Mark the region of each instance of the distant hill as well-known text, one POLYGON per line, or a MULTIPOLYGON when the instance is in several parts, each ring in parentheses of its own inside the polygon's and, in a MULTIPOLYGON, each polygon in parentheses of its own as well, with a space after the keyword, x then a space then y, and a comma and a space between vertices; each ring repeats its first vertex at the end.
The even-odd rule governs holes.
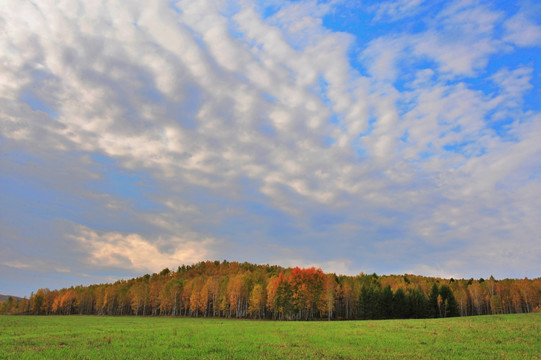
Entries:
POLYGON ((22 298, 14 296, 8 295, 1 295, 0 293, 0 302, 4 301, 8 301, 9 297, 12 297, 14 301, 18 301, 23 299, 22 298))

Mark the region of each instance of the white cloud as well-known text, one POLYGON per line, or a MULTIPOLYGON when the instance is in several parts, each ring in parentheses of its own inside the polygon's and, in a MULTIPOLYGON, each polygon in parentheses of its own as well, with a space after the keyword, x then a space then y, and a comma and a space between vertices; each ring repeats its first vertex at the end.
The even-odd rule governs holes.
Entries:
POLYGON ((377 80, 384 80, 395 81, 399 71, 397 63, 402 56, 403 58, 403 50, 407 47, 407 43, 404 38, 399 37, 391 38, 381 37, 372 41, 361 56, 361 60, 368 64, 368 67, 371 77, 377 80))
MULTIPOLYGON (((228 183, 242 174, 262 178, 264 173, 276 173, 271 183, 287 186, 302 194, 324 202, 334 195, 317 189, 320 185, 308 180, 311 172, 291 172, 282 160, 292 153, 303 153, 297 166, 318 169, 325 167, 325 148, 320 145, 329 131, 335 131, 344 147, 364 128, 363 91, 351 96, 345 54, 349 40, 344 36, 320 32, 318 41, 312 42, 302 51, 293 49, 282 36, 280 28, 264 23, 250 7, 242 9, 230 20, 216 11, 204 11, 204 4, 178 3, 183 13, 177 14, 161 2, 151 2, 143 9, 131 8, 118 14, 125 20, 114 21, 98 31, 100 13, 108 10, 95 8, 80 10, 98 14, 84 19, 85 31, 79 30, 77 17, 72 13, 62 13, 62 8, 42 7, 42 17, 62 17, 62 26, 51 26, 51 36, 38 40, 45 49, 44 67, 59 84, 53 93, 55 98, 54 109, 59 115, 57 129, 45 129, 50 135, 51 142, 58 137, 64 138, 61 146, 93 152, 100 152, 123 161, 124 166, 154 168, 168 175, 212 187, 218 184, 213 178, 218 173, 228 183), (325 89, 334 111, 343 112, 344 132, 328 124, 329 109, 312 90, 318 75, 326 79, 329 88, 325 89), (264 115, 278 134, 271 136, 261 133, 259 120, 264 115), (281 156, 273 150, 277 138, 288 151, 281 156), (116 34, 98 41, 90 37, 89 33, 116 34), (230 27, 237 27, 244 35, 234 38, 228 35, 230 27), (71 36, 62 43, 59 33, 68 29, 71 36), (277 102, 268 102, 265 93, 275 97, 277 102), (298 141, 299 136, 306 138, 302 143, 298 141)), ((9 138, 36 141, 41 134, 29 127, 19 126, 17 132, 5 133, 9 138)), ((116 3, 110 3, 110 13, 116 12, 116 3)), ((21 113, 12 116, 17 124, 21 113)), ((27 118, 38 120, 34 115, 27 118)))
POLYGON ((26 269, 31 268, 31 265, 29 264, 17 261, 6 261, 1 264, 3 265, 18 269, 26 269))
POLYGON ((507 109, 513 109, 522 105, 524 95, 534 87, 531 83, 533 69, 530 67, 523 66, 513 70, 509 70, 508 68, 503 68, 496 72, 491 78, 499 87, 501 92, 500 96, 496 97, 493 101, 507 109))
MULTIPOLYGON (((3 35, 0 39, 0 133, 9 151, 27 152, 44 161, 42 168, 19 170, 24 177, 40 179, 57 190, 62 187, 123 220, 118 227, 148 226, 148 231, 117 231, 110 221, 103 232, 82 227, 75 236, 87 249, 94 264, 154 271, 174 263, 195 261, 219 254, 212 238, 245 236, 237 217, 248 217, 260 226, 263 236, 230 246, 235 249, 267 241, 299 241, 297 231, 319 239, 312 244, 330 259, 318 262, 325 270, 345 272, 356 266, 344 256, 359 257, 374 251, 374 258, 385 259, 385 250, 372 244, 401 237, 411 242, 445 247, 457 243, 464 251, 507 241, 507 237, 533 238, 539 213, 534 194, 539 191, 538 111, 523 111, 524 96, 532 91, 535 65, 513 65, 495 71, 485 68, 492 55, 514 51, 508 43, 535 44, 537 25, 516 16, 507 21, 504 39, 498 39, 498 27, 505 22, 505 13, 475 2, 449 2, 432 18, 423 18, 423 30, 410 35, 408 28, 372 39, 358 58, 368 72, 363 77, 349 62, 359 40, 350 34, 335 32, 323 26, 323 15, 333 12, 333 3, 286 3, 270 18, 262 19, 257 5, 246 2, 179 1, 176 12, 167 1, 133 2, 48 2, 10 1, 0 11, 3 35), (152 201, 158 209, 138 209, 128 198, 142 196, 121 188, 95 190, 91 183, 108 180, 97 161, 82 161, 95 153, 112 162, 111 169, 142 173, 154 180, 152 201), (274 231, 273 217, 286 214, 292 231, 274 231), (488 92, 467 81, 479 77, 492 82, 497 88, 488 92), (59 154, 73 154, 76 159, 57 161, 59 154), (334 251, 330 238, 344 245, 334 251), (519 30, 527 35, 522 41, 515 37, 519 30), (495 123, 511 118, 500 130, 495 123), (339 220, 325 222, 332 214, 339 220), (74 171, 58 170, 65 165, 74 171), (502 128, 509 136, 498 135, 502 128), (513 223, 525 224, 520 230, 513 223)), ((424 1, 388 1, 376 8, 377 18, 394 20, 429 7, 424 1)), ((302 264, 314 255, 288 257, 302 264)))
POLYGON ((504 24, 506 31, 504 38, 504 40, 512 43, 518 46, 541 46, 541 26, 532 22, 524 13, 520 12, 514 16, 507 20, 504 24))
POLYGON ((452 264, 452 266, 445 266, 448 264, 441 266, 434 266, 422 264, 419 264, 405 271, 404 273, 411 274, 423 274, 426 276, 430 276, 448 279, 452 278, 457 279, 464 278, 464 276, 456 273, 453 269, 457 268, 456 264, 452 264))
POLYGON ((389 1, 383 1, 378 4, 374 6, 375 14, 375 20, 388 20, 395 21, 401 19, 405 17, 412 16, 418 13, 423 7, 425 0, 393 0, 389 1))
POLYGON ((442 74, 452 78, 459 76, 471 76, 482 70, 488 62, 489 56, 497 52, 508 50, 502 42, 495 37, 495 28, 501 20, 502 14, 487 7, 475 3, 465 2, 450 2, 432 18, 423 19, 426 24, 426 30, 412 34, 404 33, 395 33, 389 36, 382 36, 371 41, 361 57, 367 64, 371 75, 379 79, 394 81, 399 74, 400 69, 416 61, 423 61, 428 60, 436 62, 438 69, 442 74))
POLYGON ((84 226, 79 226, 75 234, 70 237, 80 243, 88 252, 88 261, 96 267, 112 267, 132 270, 157 272, 165 267, 174 268, 182 264, 189 264, 208 259, 212 257, 210 248, 215 244, 215 240, 209 238, 201 239, 186 239, 175 237, 150 241, 137 234, 125 234, 117 232, 103 232, 99 233, 84 226), (163 250, 158 246, 161 242, 167 245, 163 250))

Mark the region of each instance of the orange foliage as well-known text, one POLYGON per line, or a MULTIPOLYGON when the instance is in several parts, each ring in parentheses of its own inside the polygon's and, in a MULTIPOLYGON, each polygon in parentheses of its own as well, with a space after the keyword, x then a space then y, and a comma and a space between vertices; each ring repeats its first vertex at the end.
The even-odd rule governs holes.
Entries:
MULTIPOLYGON (((305 269, 232 262, 207 261, 188 266, 184 265, 175 271, 165 269, 160 273, 114 283, 57 290, 40 289, 28 299, 13 301, 0 307, 0 313, 33 314, 78 314, 219 316, 245 318, 294 319, 308 320, 317 318, 336 319, 353 319, 366 317, 369 309, 360 307, 361 290, 366 290, 364 296, 376 296, 388 286, 392 294, 402 290, 402 296, 428 297, 433 284, 448 286, 456 298, 457 310, 461 316, 497 313, 515 313, 540 311, 541 279, 497 280, 492 277, 488 280, 459 280, 424 277, 407 274, 383 276, 361 274, 357 276, 337 276, 333 274, 324 274, 322 270, 313 267, 305 269)), ((365 298, 363 307, 369 301, 365 298)))

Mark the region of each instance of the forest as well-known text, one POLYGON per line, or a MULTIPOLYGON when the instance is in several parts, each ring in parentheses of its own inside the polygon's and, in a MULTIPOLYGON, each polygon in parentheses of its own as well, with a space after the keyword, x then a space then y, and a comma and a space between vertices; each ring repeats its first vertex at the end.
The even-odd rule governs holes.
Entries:
POLYGON ((50 315, 56 314, 159 316, 216 317, 285 320, 340 320, 429 318, 494 314, 541 312, 541 278, 496 280, 492 276, 488 279, 446 279, 405 274, 395 275, 360 274, 355 276, 325 274, 321 269, 311 268, 306 269, 223 261, 205 261, 192 265, 183 265, 174 270, 166 268, 160 272, 113 283, 71 287, 58 290, 39 289, 28 298, 8 300, 0 303, 0 314, 15 314, 50 315))

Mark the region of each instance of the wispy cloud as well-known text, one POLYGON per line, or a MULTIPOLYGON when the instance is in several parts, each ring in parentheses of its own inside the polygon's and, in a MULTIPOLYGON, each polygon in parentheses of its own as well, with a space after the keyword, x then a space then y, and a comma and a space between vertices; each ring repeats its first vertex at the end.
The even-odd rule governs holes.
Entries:
POLYGON ((504 23, 506 33, 503 39, 518 46, 541 46, 541 27, 539 24, 535 24, 525 13, 519 12, 504 23))
POLYGON ((2 264, 6 266, 18 269, 26 269, 31 267, 31 265, 26 263, 15 261, 6 261, 2 263, 2 264))

